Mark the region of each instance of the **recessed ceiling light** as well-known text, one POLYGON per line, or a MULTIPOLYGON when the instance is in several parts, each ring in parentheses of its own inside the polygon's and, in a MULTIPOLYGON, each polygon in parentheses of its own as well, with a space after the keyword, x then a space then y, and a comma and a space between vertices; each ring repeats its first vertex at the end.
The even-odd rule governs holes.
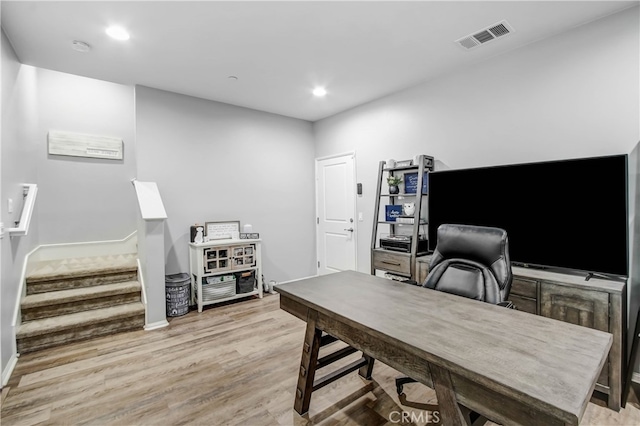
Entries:
POLYGON ((88 52, 91 48, 89 44, 81 41, 75 40, 73 41, 72 42, 72 48, 75 50, 79 52, 84 52, 82 53, 88 52))
POLYGON ((327 93, 327 91, 322 87, 317 87, 312 92, 314 96, 321 97, 326 95, 327 93))
POLYGON ((106 29, 106 33, 111 37, 118 40, 124 41, 129 39, 130 37, 129 33, 123 28, 121 27, 113 26, 106 29))

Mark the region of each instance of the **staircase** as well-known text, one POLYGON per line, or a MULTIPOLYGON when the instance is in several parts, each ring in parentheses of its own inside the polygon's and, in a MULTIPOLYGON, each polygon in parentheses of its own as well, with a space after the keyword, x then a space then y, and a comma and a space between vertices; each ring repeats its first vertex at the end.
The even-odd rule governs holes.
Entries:
POLYGON ((115 255, 43 261, 35 263, 26 277, 26 294, 21 303, 22 322, 17 331, 17 347, 19 353, 31 352, 68 343, 125 331, 142 329, 145 323, 145 310, 141 300, 141 286, 137 279, 136 254, 115 255))

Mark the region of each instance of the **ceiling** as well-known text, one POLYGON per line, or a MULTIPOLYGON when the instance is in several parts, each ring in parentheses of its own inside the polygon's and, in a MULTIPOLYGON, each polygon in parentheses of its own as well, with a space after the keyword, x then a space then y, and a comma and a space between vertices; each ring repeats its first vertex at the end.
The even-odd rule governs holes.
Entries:
POLYGON ((142 85, 311 121, 315 121, 445 74, 471 66, 476 63, 636 5, 639 1, 406 1, 283 1, 219 1, 63 2, 1 1, 2 27, 23 64, 129 85, 142 85), (510 34, 469 50, 454 42, 505 19, 514 31, 510 34), (124 42, 108 38, 105 28, 113 23, 128 28, 132 38, 124 42), (85 54, 72 49, 74 39, 88 43, 92 49, 85 54), (311 90, 318 85, 326 87, 327 95, 322 98, 313 97, 311 90))

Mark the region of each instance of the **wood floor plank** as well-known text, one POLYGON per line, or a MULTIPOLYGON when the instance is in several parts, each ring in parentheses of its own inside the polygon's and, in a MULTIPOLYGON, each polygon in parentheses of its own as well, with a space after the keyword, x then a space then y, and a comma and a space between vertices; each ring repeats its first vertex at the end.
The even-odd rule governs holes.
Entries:
MULTIPOLYGON (((171 318, 169 327, 152 331, 137 331, 85 341, 21 356, 7 387, 2 390, 3 398, 0 419, 3 426, 24 425, 161 426, 188 425, 298 426, 317 425, 396 425, 402 413, 415 415, 403 424, 430 426, 422 409, 402 404, 396 393, 394 380, 400 373, 379 361, 373 369, 373 380, 367 381, 354 372, 313 393, 309 414, 303 417, 292 410, 306 323, 279 309, 278 295, 267 295, 263 299, 253 298, 206 308, 201 314, 193 310, 184 316, 171 318)), ((618 413, 611 411, 598 400, 590 403, 581 424, 588 426, 640 425, 640 405, 634 400, 618 413)), ((415 382, 405 386, 407 404, 436 404, 435 392, 415 382)), ((321 348, 321 356, 345 345, 341 341, 321 348)), ((361 354, 355 353, 326 368, 331 369, 348 363, 361 354)))
POLYGON ((50 419, 50 407, 46 406, 44 407, 38 406, 38 407, 27 409, 18 414, 3 416, 2 421, 3 424, 18 424, 22 426, 28 426, 42 424, 48 422, 50 419))
POLYGON ((29 388, 13 388, 11 394, 11 398, 7 400, 2 409, 3 414, 12 415, 15 413, 19 413, 26 409, 41 406, 53 406, 67 399, 74 401, 78 399, 78 395, 89 396, 104 388, 104 375, 100 373, 93 373, 88 375, 82 374, 68 377, 65 383, 62 383, 58 380, 36 386, 29 388))

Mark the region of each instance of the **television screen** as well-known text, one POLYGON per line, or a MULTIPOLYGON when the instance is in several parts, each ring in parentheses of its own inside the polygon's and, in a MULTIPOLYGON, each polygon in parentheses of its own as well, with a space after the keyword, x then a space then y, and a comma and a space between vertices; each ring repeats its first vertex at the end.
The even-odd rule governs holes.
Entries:
POLYGON ((618 276, 627 276, 628 217, 627 208, 627 155, 610 156, 491 167, 434 171, 429 174, 428 214, 429 228, 429 250, 435 250, 437 227, 444 223, 492 226, 506 229, 509 239, 511 261, 517 265, 566 269, 618 276))

